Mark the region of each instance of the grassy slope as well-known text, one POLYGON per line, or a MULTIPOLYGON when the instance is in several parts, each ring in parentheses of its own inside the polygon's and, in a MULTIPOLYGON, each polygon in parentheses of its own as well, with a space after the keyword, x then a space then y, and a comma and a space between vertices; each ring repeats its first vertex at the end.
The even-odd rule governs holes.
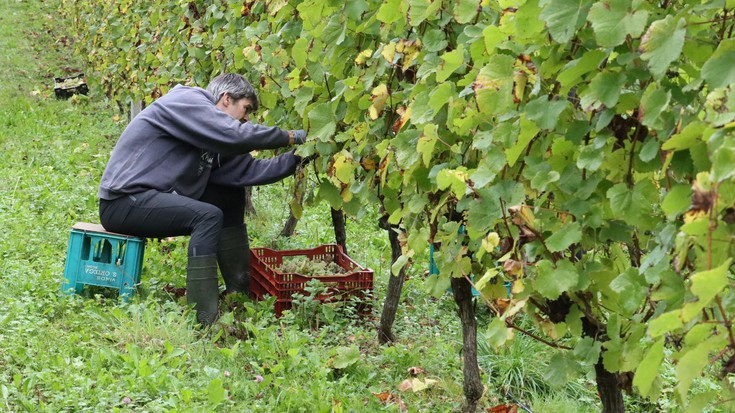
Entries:
MULTIPOLYGON (((340 321, 313 331, 300 327, 309 321, 291 314, 276 322, 266 304, 247 304, 248 317, 225 315, 227 326, 208 332, 198 331, 184 305, 160 291, 165 282, 183 286, 185 238, 168 244, 148 243, 142 292, 130 305, 117 305, 112 294, 67 298, 59 295, 69 229, 75 221, 96 221, 96 187, 110 150, 124 125, 116 111, 93 89, 89 99, 62 102, 53 98, 53 76, 65 73, 76 64, 63 40, 63 25, 54 17, 53 2, 3 0, 0 4, 0 142, 3 157, 0 179, 0 411, 139 411, 326 411, 400 411, 399 396, 410 411, 453 411, 462 402, 458 327, 450 300, 432 300, 420 291, 420 276, 407 281, 405 294, 407 306, 399 314, 395 329, 402 341, 391 347, 379 347, 375 341, 375 319, 362 323, 340 321), (423 377, 438 381, 431 389, 418 393, 396 391, 410 366, 420 366, 428 371, 423 377), (356 362, 341 371, 331 367, 341 356, 356 362), (398 396, 385 404, 374 394, 389 391, 398 396), (343 349, 358 348, 359 360, 343 349)), ((382 298, 388 252, 384 233, 366 222, 375 222, 373 216, 347 226, 354 259, 376 269, 378 303, 382 298)), ((256 190, 255 201, 261 215, 252 221, 251 232, 255 246, 271 243, 287 215, 284 184, 256 190)), ((305 247, 331 242, 327 211, 321 208, 307 212, 294 239, 280 243, 282 247, 305 247)), ((557 394, 546 404, 562 412, 572 403, 557 394)), ((490 387, 487 406, 504 400, 490 387)), ((544 367, 541 357, 534 366, 525 366, 515 375, 544 367)), ((497 360, 490 349, 484 348, 484 360, 497 360)), ((524 350, 539 354, 539 347, 526 344, 524 350)), ((573 409, 581 412, 590 401, 582 401, 573 409)))

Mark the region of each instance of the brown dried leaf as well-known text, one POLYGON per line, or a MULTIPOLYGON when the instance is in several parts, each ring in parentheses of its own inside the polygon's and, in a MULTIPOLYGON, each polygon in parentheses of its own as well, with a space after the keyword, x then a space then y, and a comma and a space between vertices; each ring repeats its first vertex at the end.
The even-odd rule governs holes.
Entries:
POLYGON ((690 211, 703 211, 707 212, 711 209, 712 205, 712 192, 704 189, 695 181, 692 187, 693 190, 690 211))
POLYGON ((517 276, 522 274, 523 270, 523 263, 519 261, 511 259, 509 259, 504 262, 503 271, 509 274, 515 275, 517 276))
POLYGON ((408 368, 408 373, 412 376, 416 376, 420 374, 424 374, 425 373, 425 369, 421 367, 415 366, 413 366, 408 368))
POLYGON ((513 405, 501 404, 494 407, 488 408, 487 411, 491 413, 517 413, 518 409, 518 405, 513 405))
POLYGON ((388 391, 385 391, 380 393, 373 393, 374 397, 375 396, 384 403, 389 403, 398 404, 400 411, 404 412, 408 410, 407 406, 397 394, 393 394, 388 391))
POLYGON ((507 298, 499 298, 495 299, 495 304, 498 309, 498 310, 501 315, 504 314, 510 304, 511 300, 507 298))
POLYGON ((399 384, 398 389, 399 391, 404 392, 405 392, 412 389, 413 387, 411 380, 407 379, 405 380, 399 384))

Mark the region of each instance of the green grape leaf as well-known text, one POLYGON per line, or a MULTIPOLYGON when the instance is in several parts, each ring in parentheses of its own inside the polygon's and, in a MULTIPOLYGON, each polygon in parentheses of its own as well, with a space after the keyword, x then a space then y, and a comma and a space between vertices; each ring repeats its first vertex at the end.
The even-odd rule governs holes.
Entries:
POLYGON ((591 144, 583 146, 580 150, 580 153, 578 158, 576 164, 579 169, 586 169, 590 171, 596 171, 602 164, 606 155, 606 151, 602 150, 606 143, 606 137, 597 137, 591 144))
POLYGON ((681 310, 674 310, 662 314, 649 322, 648 329, 648 334, 654 338, 661 336, 672 331, 677 330, 683 327, 683 322, 681 318, 681 310))
POLYGON ((531 188, 542 192, 547 190, 547 187, 551 184, 559 181, 560 175, 557 171, 551 170, 541 170, 534 175, 530 182, 531 188))
POLYGON ((733 258, 730 258, 719 266, 711 270, 697 272, 690 277, 692 282, 691 289, 692 293, 696 295, 701 303, 707 304, 728 285, 728 269, 733 258))
POLYGON ((466 229, 469 237, 474 240, 483 238, 495 224, 497 219, 502 218, 502 213, 499 198, 495 192, 487 189, 481 189, 477 191, 480 196, 471 202, 467 215, 466 229))
POLYGON ((685 126, 680 132, 675 134, 665 142, 662 145, 661 149, 668 151, 675 151, 688 149, 696 146, 702 143, 702 133, 705 126, 702 122, 694 121, 685 126))
POLYGON ((631 225, 646 228, 650 227, 651 223, 650 214, 652 210, 652 201, 648 198, 657 193, 650 181, 641 181, 634 186, 632 190, 624 183, 616 184, 607 191, 607 197, 610 202, 610 208, 615 218, 619 218, 631 225))
POLYGON ((574 348, 573 353, 576 359, 585 364, 590 365, 596 364, 599 359, 602 346, 602 343, 591 337, 584 337, 578 341, 574 348))
POLYGON ((463 24, 470 23, 478 14, 480 6, 479 0, 457 0, 455 4, 453 14, 454 18, 458 23, 463 24))
POLYGON ((705 63, 702 68, 701 74, 705 81, 713 88, 717 88, 724 87, 735 82, 735 55, 735 39, 732 38, 723 40, 709 59, 705 63))
POLYGON ((311 109, 312 110, 308 113, 309 125, 309 129, 308 133, 310 137, 318 138, 321 141, 326 142, 330 140, 336 131, 336 117, 331 107, 328 103, 322 103, 311 109))
POLYGON ((449 76, 461 67, 465 65, 464 46, 465 45, 461 44, 456 49, 441 55, 442 63, 436 73, 436 81, 441 83, 447 80, 449 76))
POLYGON ((604 0, 596 3, 592 6, 589 12, 588 17, 596 36, 598 44, 603 47, 613 47, 622 44, 625 40, 626 36, 630 35, 636 39, 643 32, 648 18, 648 12, 644 11, 630 11, 631 0, 604 0))
POLYGON ((594 109, 598 109, 601 103, 606 108, 613 108, 617 104, 621 90, 626 81, 626 77, 624 73, 619 73, 606 70, 594 76, 589 85, 589 89, 582 94, 580 102, 583 108, 594 109))
POLYGON ((623 309, 627 315, 632 315, 642 304, 645 299, 647 291, 647 285, 644 278, 640 273, 638 268, 631 267, 616 277, 610 284, 610 289, 618 294, 618 305, 623 309))
POLYGON ((546 239, 545 243, 551 253, 565 250, 572 244, 580 242, 582 238, 581 226, 579 222, 573 222, 566 224, 554 232, 550 237, 546 239))
POLYGON ((645 162, 648 162, 654 159, 659 152, 659 144, 657 140, 651 138, 646 141, 641 148, 639 155, 640 159, 645 162))
POLYGON ((483 188, 492 182, 505 165, 506 158, 502 151, 498 149, 494 149, 486 152, 484 157, 479 162, 478 168, 470 175, 470 179, 473 181, 475 188, 483 188))
POLYGON ((655 128, 659 128, 663 126, 663 122, 660 119, 660 115, 669 109, 669 102, 671 98, 671 93, 667 90, 657 87, 654 83, 645 90, 641 100, 641 104, 643 115, 643 124, 649 127, 655 128))
POLYGON ((440 109, 449 102, 450 97, 454 91, 453 84, 449 82, 445 83, 442 83, 433 90, 430 94, 428 105, 432 110, 435 113, 439 112, 440 109))
POLYGON ((573 264, 566 260, 557 262, 556 269, 550 261, 542 260, 537 263, 537 276, 534 282, 534 286, 537 292, 547 299, 556 299, 564 292, 568 291, 577 285, 579 278, 579 273, 573 264))
POLYGON ((636 369, 633 381, 633 385, 637 387, 642 396, 648 396, 654 381, 658 376, 660 367, 664 357, 664 351, 663 353, 665 339, 661 338, 651 346, 641 362, 636 369))
POLYGON ((408 169, 421 159, 420 154, 417 150, 417 147, 420 143, 421 131, 416 129, 408 129, 402 131, 397 135, 391 141, 396 149, 396 160, 399 166, 404 169, 408 169))
POLYGON ((507 160, 509 166, 513 166, 519 158, 520 156, 531 141, 537 134, 540 131, 536 124, 522 116, 520 123, 520 132, 517 141, 509 148, 505 152, 507 160))
POLYGON ((296 40, 291 50, 291 55, 295 63, 297 68, 305 68, 307 59, 308 45, 308 40, 302 37, 296 40))
POLYGON ((430 166, 434 149, 434 147, 438 140, 437 125, 431 124, 427 124, 423 129, 423 133, 418 140, 416 151, 421 154, 422 160, 425 166, 430 166))
POLYGON ((538 1, 532 1, 528 0, 523 5, 523 7, 518 7, 513 20, 515 27, 515 37, 519 39, 530 40, 536 38, 544 29, 544 25, 540 18, 541 10, 538 5, 538 1))
MULTIPOLYGON (((699 316, 701 312, 724 288, 728 286, 728 269, 733 258, 729 258, 721 265, 711 270, 702 271, 698 272, 691 276, 692 285, 691 286, 691 292, 697 296, 698 300, 693 302, 689 302, 682 307, 682 320, 686 323, 699 316)), ((705 224, 707 220, 702 220, 705 224)))
POLYGON ((607 55, 604 51, 597 49, 589 50, 580 58, 572 61, 566 64, 560 73, 557 79, 566 91, 579 82, 582 76, 586 74, 597 70, 607 55))
POLYGON ((692 191, 690 185, 676 185, 667 193, 661 205, 662 210, 666 215, 668 219, 673 221, 679 214, 685 212, 689 208, 691 201, 691 195, 692 191))
POLYGON ((301 20, 304 22, 304 29, 310 30, 316 26, 321 22, 324 11, 325 2, 321 0, 314 0, 310 1, 305 1, 297 6, 301 20))
POLYGON ((419 25, 430 16, 429 12, 429 8, 432 3, 430 0, 408 0, 408 19, 411 26, 415 27, 419 25))
POLYGON ((433 120, 435 112, 431 108, 430 104, 429 91, 425 91, 418 94, 413 100, 410 105, 411 113, 411 123, 415 125, 421 125, 433 120))
POLYGON ((549 130, 553 130, 559 120, 560 115, 569 105, 566 100, 560 100, 550 101, 546 95, 529 102, 526 106, 525 111, 528 119, 532 120, 542 129, 549 130))
POLYGON ((501 32, 497 26, 492 25, 488 25, 483 31, 483 43, 488 54, 492 55, 499 44, 508 39, 508 35, 501 32))
POLYGON ((320 184, 317 196, 318 199, 322 199, 327 201, 333 209, 342 209, 343 200, 340 193, 340 190, 333 185, 328 179, 323 179, 320 184))
POLYGON ((577 371, 577 363, 572 359, 572 355, 567 353, 557 352, 550 359, 547 370, 543 376, 547 383, 550 383, 553 388, 562 388, 573 377, 577 371))
POLYGON ((401 9, 402 1, 400 0, 386 0, 380 7, 376 15, 376 18, 383 23, 390 24, 402 18, 404 14, 401 9))
POLYGON ((658 78, 665 73, 671 63, 675 61, 681 53, 686 33, 686 22, 684 18, 676 19, 670 15, 663 19, 653 22, 642 39, 640 49, 642 53, 641 58, 647 62, 652 74, 658 78))
POLYGON ((723 146, 714 151, 712 163, 712 180, 716 182, 724 182, 735 176, 735 148, 726 146, 723 146))
POLYGON ((483 67, 478 74, 474 84, 474 88, 476 100, 481 113, 491 115, 504 112, 510 108, 513 103, 513 71, 514 57, 503 55, 498 55, 491 60, 489 64, 483 67))
POLYGON ((493 348, 499 348, 504 345, 508 341, 513 339, 514 334, 512 329, 507 327, 504 320, 499 317, 493 317, 491 322, 489 324, 485 336, 485 337, 493 348))
POLYGON ((446 49, 448 42, 446 38, 446 34, 442 30, 436 29, 427 30, 422 39, 423 49, 428 52, 437 52, 446 49))
POLYGON ((726 338, 722 334, 718 336, 713 336, 710 340, 706 341, 687 351, 678 362, 676 369, 676 377, 678 381, 676 388, 679 395, 682 400, 686 400, 690 386, 694 379, 699 376, 709 363, 710 357, 710 353, 716 352, 726 345, 726 338))
POLYGON ((541 13, 540 17, 545 23, 550 33, 556 42, 563 44, 569 42, 573 37, 577 30, 579 30, 585 22, 592 2, 589 0, 549 0, 541 13))

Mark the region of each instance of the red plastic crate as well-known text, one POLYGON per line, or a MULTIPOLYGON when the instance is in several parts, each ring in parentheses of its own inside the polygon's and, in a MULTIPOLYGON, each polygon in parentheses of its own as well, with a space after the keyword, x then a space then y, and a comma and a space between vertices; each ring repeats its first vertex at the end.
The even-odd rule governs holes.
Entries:
MULTIPOLYGON (((251 295, 257 299, 262 299, 266 294, 276 298, 275 308, 276 316, 280 317, 283 311, 291 308, 293 294, 299 293, 306 294, 304 287, 309 280, 318 278, 327 288, 327 292, 317 298, 322 302, 330 302, 345 301, 352 297, 365 298, 369 305, 369 297, 373 289, 373 270, 362 267, 345 254, 340 245, 328 244, 311 249, 289 250, 275 250, 267 248, 254 248, 250 250, 251 258, 251 295), (283 258, 290 256, 305 256, 312 260, 330 258, 349 273, 341 276, 306 276, 296 273, 284 273, 277 270, 283 263, 283 258)), ((367 308, 362 307, 361 312, 367 308)))

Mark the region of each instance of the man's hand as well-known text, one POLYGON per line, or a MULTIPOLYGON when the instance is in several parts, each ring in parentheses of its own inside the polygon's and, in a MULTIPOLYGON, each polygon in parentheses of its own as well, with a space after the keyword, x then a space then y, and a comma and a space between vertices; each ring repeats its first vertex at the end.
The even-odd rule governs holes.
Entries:
POLYGON ((290 130, 288 131, 289 139, 289 143, 292 144, 301 144, 305 143, 306 139, 306 131, 302 130, 290 130))
POLYGON ((294 157, 296 161, 297 165, 299 165, 303 167, 307 165, 312 161, 318 157, 318 154, 314 154, 304 157, 299 156, 294 154, 294 157))

